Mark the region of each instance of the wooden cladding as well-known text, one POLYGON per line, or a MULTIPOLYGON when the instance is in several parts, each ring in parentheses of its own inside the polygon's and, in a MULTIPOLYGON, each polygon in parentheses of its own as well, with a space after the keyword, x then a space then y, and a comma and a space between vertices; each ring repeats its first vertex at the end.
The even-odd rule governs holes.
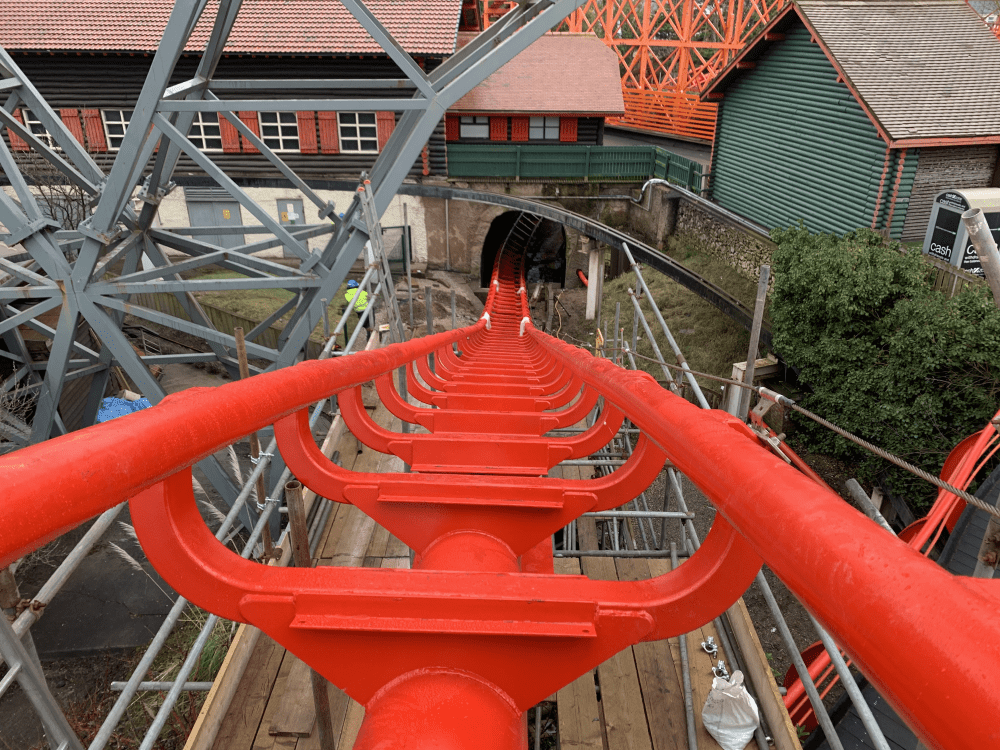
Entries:
MULTIPOLYGON (((340 130, 338 112, 299 111, 295 113, 296 129, 290 137, 297 137, 298 148, 294 150, 303 155, 340 154, 340 130)), ((110 146, 106 133, 102 111, 97 109, 64 108, 56 111, 70 135, 91 152, 109 152, 110 146)), ((218 121, 222 152, 228 154, 251 154, 260 153, 257 147, 245 136, 241 135, 234 122, 220 114, 218 121)), ((386 146, 396 126, 396 113, 391 111, 374 112, 377 137, 377 152, 370 145, 364 149, 374 153, 381 152, 386 146)), ((259 114, 255 111, 241 111, 234 113, 248 130, 263 140, 259 114)), ((28 151, 32 146, 9 127, 8 134, 12 151, 28 151)), ((25 112, 19 109, 11 114, 29 132, 34 132, 25 123, 25 112)), ((457 132, 459 121, 457 117, 448 121, 457 132)), ((218 140, 209 150, 219 150, 218 140)), ((32 127, 38 129, 37 121, 32 120, 32 127)), ((44 133, 37 136, 47 143, 44 133)), ((371 112, 366 115, 370 124, 371 112)), ((159 148, 159 141, 153 151, 159 148)))

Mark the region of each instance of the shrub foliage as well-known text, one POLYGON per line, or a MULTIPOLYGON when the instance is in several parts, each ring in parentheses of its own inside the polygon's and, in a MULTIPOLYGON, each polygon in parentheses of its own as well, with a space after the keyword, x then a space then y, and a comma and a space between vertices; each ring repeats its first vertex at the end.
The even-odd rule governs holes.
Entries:
MULTIPOLYGON (((800 372, 800 379, 812 389, 802 405, 836 424, 937 475, 948 453, 961 439, 985 426, 1000 405, 1000 314, 986 285, 970 287, 950 300, 930 287, 927 266, 918 252, 903 253, 900 246, 865 228, 843 236, 812 234, 802 227, 773 230, 772 237, 779 247, 774 253, 775 283, 771 310, 775 349, 800 372)), ((888 469, 891 487, 917 508, 927 507, 936 494, 934 488, 808 420, 799 419, 801 441, 808 449, 839 457, 855 465, 859 476, 870 482, 888 469)))

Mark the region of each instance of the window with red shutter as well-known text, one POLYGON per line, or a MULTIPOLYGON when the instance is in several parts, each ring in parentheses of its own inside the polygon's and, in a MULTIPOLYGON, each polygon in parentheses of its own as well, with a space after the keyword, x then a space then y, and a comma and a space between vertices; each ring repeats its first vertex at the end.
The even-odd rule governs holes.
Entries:
POLYGON ((101 118, 100 111, 95 109, 82 109, 81 113, 84 129, 89 150, 93 152, 106 152, 108 149, 103 126, 101 118))
POLYGON ((577 118, 570 118, 564 117, 560 119, 559 142, 577 142, 577 118))
POLYGON ((517 142, 529 141, 529 117, 512 117, 511 122, 511 140, 517 142))
MULTIPOLYGON (((12 130, 8 129, 8 133, 12 150, 17 151, 25 151, 29 150, 28 143, 14 133, 12 130)), ((24 123, 20 110, 15 110, 13 115, 16 120, 23 125, 24 123)))
POLYGON ((496 117, 490 116, 490 141, 506 141, 508 137, 507 117, 496 117))
POLYGON ((377 126, 378 148, 380 152, 384 149, 395 127, 395 112, 376 112, 377 126))
POLYGON ((339 153, 339 137, 337 129, 337 112, 317 112, 320 140, 320 152, 324 154, 335 154, 339 153))
MULTIPOLYGON (((257 111, 241 111, 237 113, 239 118, 256 136, 260 137, 260 129, 257 111)), ((259 150, 244 138, 243 143, 243 153, 259 153, 259 150)))
POLYGON ((219 129, 222 149, 224 153, 240 153, 240 139, 239 132, 233 124, 220 113, 219 118, 219 129))
POLYGON ((317 137, 315 113, 310 111, 297 112, 298 130, 300 149, 301 153, 308 154, 317 154, 319 151, 317 137))
POLYGON ((84 134, 79 115, 78 109, 61 109, 60 116, 63 122, 74 137, 80 144, 84 144, 84 134))
POLYGON ((445 137, 446 141, 455 141, 459 140, 459 118, 448 114, 445 121, 445 137))

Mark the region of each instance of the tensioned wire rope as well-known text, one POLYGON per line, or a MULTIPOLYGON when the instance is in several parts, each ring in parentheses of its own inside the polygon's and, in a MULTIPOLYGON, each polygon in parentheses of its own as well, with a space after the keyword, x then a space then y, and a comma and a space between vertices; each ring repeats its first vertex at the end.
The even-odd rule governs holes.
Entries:
MULTIPOLYGON (((902 458, 855 435, 797 404, 794 400, 761 386, 755 386, 731 379, 692 370, 637 353, 626 345, 622 347, 601 347, 601 352, 624 352, 643 360, 673 369, 682 371, 717 382, 750 390, 762 398, 792 409, 885 460, 946 491, 953 494, 977 508, 986 512, 995 517, 1000 518, 1000 508, 987 503, 935 476, 902 458)), ((582 348, 595 349, 595 345, 573 338, 582 348)))

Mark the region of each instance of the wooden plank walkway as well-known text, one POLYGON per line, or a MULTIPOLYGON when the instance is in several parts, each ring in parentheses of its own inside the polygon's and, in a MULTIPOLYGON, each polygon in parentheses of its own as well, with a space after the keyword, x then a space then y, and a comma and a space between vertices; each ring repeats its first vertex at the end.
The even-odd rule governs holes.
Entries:
MULTIPOLYGON (((677 638, 629 647, 553 695, 557 705, 559 744, 562 750, 684 750, 688 749, 679 642, 677 638)), ((213 743, 188 741, 187 750, 320 750, 308 668, 265 635, 258 639, 213 743)), ((382 567, 409 567, 409 549, 353 506, 337 505, 329 518, 314 560, 319 565, 382 567)), ((562 558, 555 560, 556 573, 578 574, 581 570, 591 578, 605 580, 640 580, 667 572, 671 562, 662 559, 562 558)), ((717 750, 718 746, 701 725, 701 710, 711 686, 713 659, 699 647, 710 636, 720 641, 711 622, 687 636, 698 750, 717 750)), ((365 710, 331 685, 331 716, 339 750, 350 750, 355 742, 365 710)), ((337 445, 343 466, 361 471, 400 471, 399 460, 362 447, 346 432, 337 445)), ((578 521, 581 548, 597 549, 596 526, 591 518, 578 521)), ((553 470, 568 477, 581 477, 580 466, 553 470)), ((380 404, 374 415, 377 421, 390 421, 380 404)), ((732 659, 720 649, 719 656, 732 665, 732 659)), ((758 747, 752 740, 748 748, 758 747)))

